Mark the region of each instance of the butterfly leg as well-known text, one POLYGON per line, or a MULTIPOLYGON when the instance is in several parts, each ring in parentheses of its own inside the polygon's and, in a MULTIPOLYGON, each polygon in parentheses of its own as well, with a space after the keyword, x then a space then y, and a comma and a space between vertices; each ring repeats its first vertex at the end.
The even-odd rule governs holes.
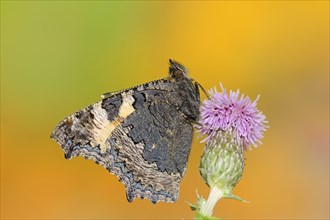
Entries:
POLYGON ((202 88, 201 89, 208 99, 210 98, 208 93, 207 92, 202 86, 202 85, 197 82, 195 82, 196 93, 197 92, 199 94, 198 88, 202 88))

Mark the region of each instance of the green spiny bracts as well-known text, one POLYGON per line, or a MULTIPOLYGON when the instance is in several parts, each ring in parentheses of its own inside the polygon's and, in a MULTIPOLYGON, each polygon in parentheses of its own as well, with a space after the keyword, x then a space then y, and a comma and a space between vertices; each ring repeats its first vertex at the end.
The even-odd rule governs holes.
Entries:
POLYGON ((207 145, 201 158, 200 167, 200 173, 202 177, 206 183, 210 188, 215 187, 219 188, 223 191, 224 195, 230 195, 232 190, 242 177, 244 166, 244 149, 241 142, 237 141, 231 131, 227 132, 221 132, 216 136, 212 138, 212 140, 208 141, 207 145))

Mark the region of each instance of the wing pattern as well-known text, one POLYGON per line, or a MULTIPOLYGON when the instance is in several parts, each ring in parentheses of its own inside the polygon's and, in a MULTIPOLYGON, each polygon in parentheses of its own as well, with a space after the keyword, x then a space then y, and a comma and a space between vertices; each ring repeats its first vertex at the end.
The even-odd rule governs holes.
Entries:
POLYGON ((179 79, 169 78, 151 82, 115 94, 85 108, 65 118, 53 131, 51 137, 57 141, 63 149, 68 160, 79 155, 92 160, 106 168, 109 172, 117 176, 125 186, 128 201, 133 201, 136 197, 147 198, 154 203, 159 201, 172 202, 177 201, 179 190, 179 185, 186 169, 193 133, 192 121, 196 120, 198 116, 199 96, 194 86, 189 78, 184 77, 179 79))

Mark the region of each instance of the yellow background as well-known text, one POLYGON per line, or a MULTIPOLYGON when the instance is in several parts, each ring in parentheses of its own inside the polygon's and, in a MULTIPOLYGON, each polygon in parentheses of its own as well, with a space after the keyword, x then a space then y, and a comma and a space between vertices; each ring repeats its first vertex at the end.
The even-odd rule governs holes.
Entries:
POLYGON ((154 206, 147 200, 135 200, 132 204, 126 201, 124 186, 104 169, 90 161, 80 158, 65 160, 61 149, 49 136, 53 128, 66 116, 100 99, 101 94, 126 88, 167 76, 168 59, 172 58, 180 61, 189 68, 191 76, 208 89, 222 83, 228 89, 238 89, 253 98, 260 94, 259 108, 264 112, 271 124, 260 147, 246 153, 246 167, 243 178, 233 192, 252 203, 247 204, 231 200, 223 200, 217 204, 214 215, 221 217, 237 219, 248 218, 329 218, 329 1, 317 1, 197 2, 168 2, 46 1, 1 1, 1 218, 10 218, 192 218, 194 214, 185 202, 196 202, 196 188, 202 196, 207 196, 208 190, 198 173, 199 159, 204 146, 195 135, 187 172, 181 184, 179 200, 173 204, 160 203, 154 206))

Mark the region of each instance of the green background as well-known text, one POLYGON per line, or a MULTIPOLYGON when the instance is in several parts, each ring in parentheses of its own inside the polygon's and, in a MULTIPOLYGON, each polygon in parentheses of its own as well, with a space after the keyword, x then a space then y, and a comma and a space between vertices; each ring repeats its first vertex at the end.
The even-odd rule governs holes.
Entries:
POLYGON ((226 218, 329 218, 329 1, 255 1, 185 2, 53 1, 1 1, 1 218, 192 218, 193 214, 185 201, 196 202, 196 190, 205 197, 208 193, 208 189, 199 176, 198 165, 204 145, 199 143, 202 139, 195 135, 186 175, 181 184, 179 200, 173 204, 160 203, 154 206, 147 200, 136 200, 132 203, 126 202, 124 186, 104 169, 90 161, 78 158, 69 161, 65 160, 61 149, 49 136, 53 128, 66 116, 100 99, 101 94, 130 87, 167 76, 169 58, 178 60, 189 68, 191 76, 207 89, 218 86, 220 81, 228 89, 239 89, 253 99, 260 93, 259 107, 267 116, 270 126, 260 147, 246 153, 246 166, 244 177, 233 192, 252 203, 247 204, 224 199, 216 207, 214 215, 226 218))

